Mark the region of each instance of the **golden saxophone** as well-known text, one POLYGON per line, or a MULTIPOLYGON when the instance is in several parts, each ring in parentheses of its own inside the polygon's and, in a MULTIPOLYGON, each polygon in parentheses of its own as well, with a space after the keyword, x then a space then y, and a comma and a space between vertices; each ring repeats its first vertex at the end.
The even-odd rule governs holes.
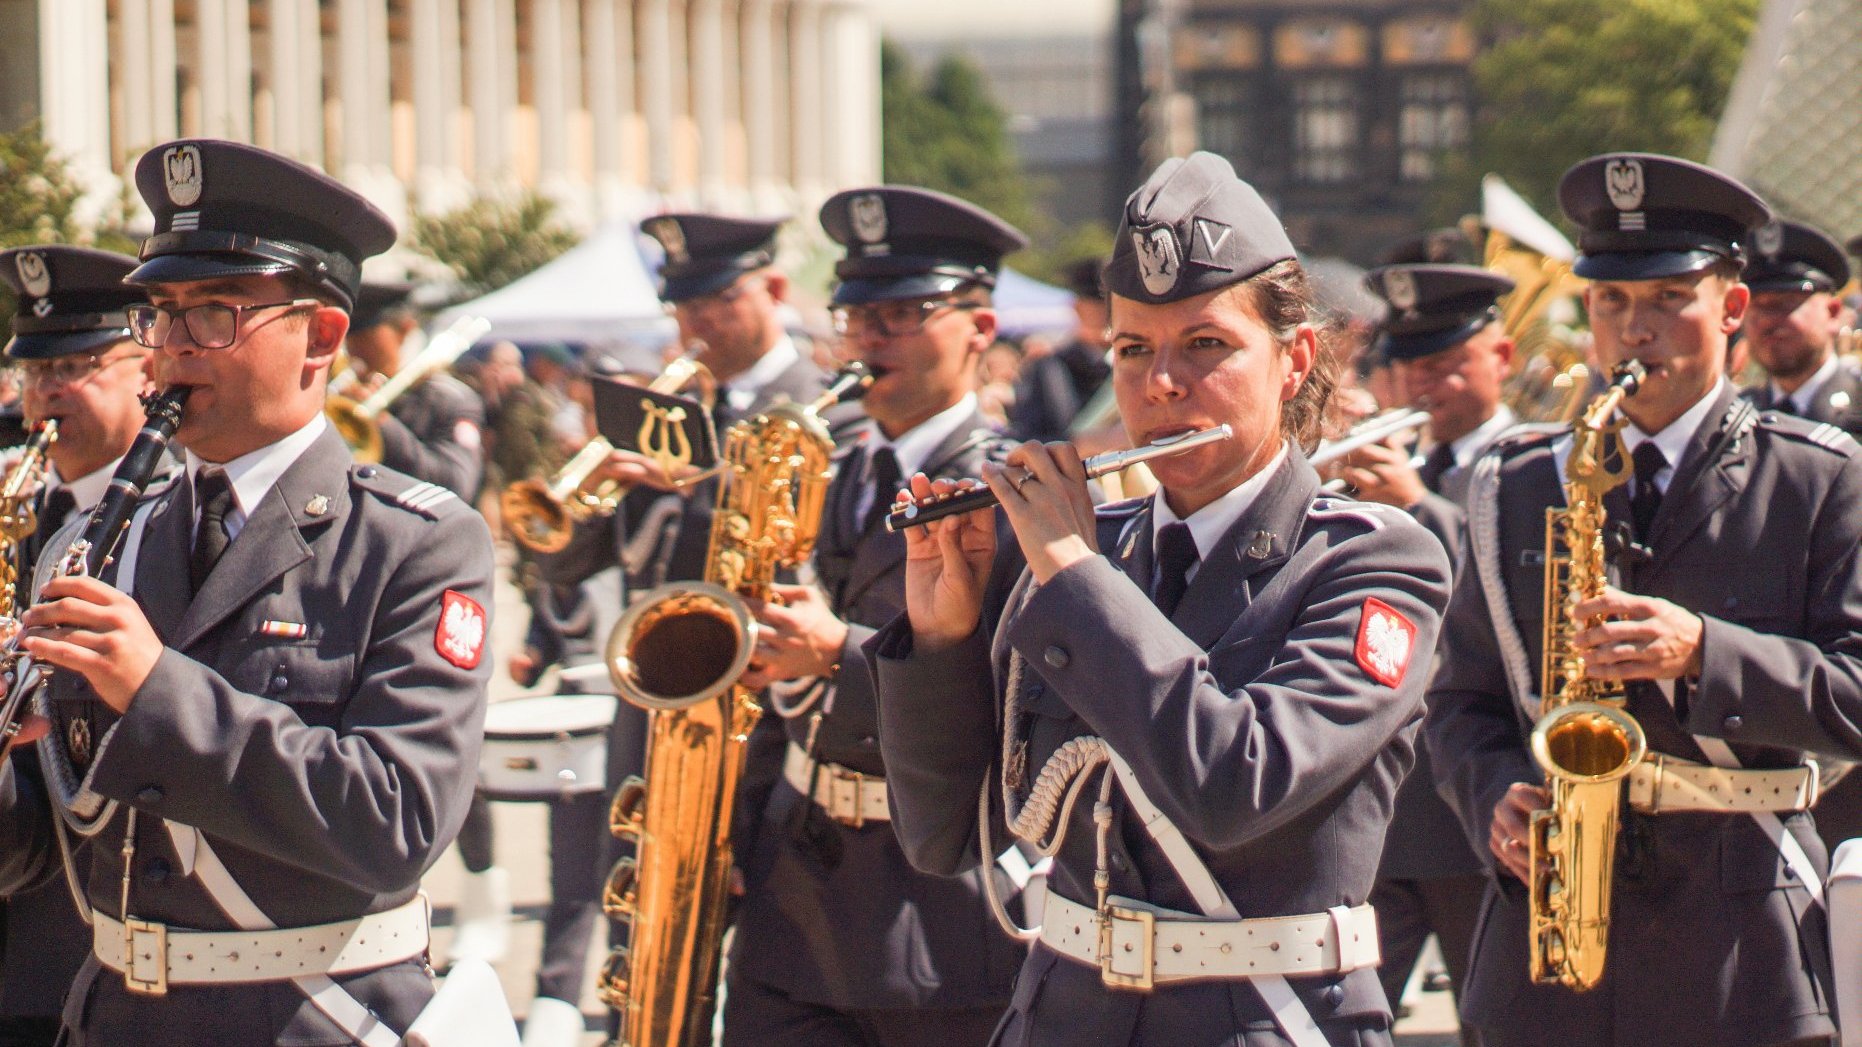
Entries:
POLYGON ((1633 393, 1646 373, 1640 363, 1631 361, 1616 368, 1610 386, 1593 400, 1573 427, 1573 444, 1566 468, 1565 508, 1548 507, 1545 550, 1544 643, 1540 717, 1530 736, 1531 751, 1544 773, 1551 793, 1550 807, 1532 814, 1529 838, 1529 961, 1534 982, 1561 984, 1578 992, 1593 988, 1603 974, 1610 916, 1612 872, 1622 801, 1622 780, 1647 751, 1644 731, 1624 710, 1626 695, 1619 685, 1587 677, 1584 656, 1573 648, 1573 636, 1597 621, 1574 616, 1576 605, 1601 593, 1607 583, 1604 495, 1627 479, 1631 469, 1617 435, 1624 423, 1610 420, 1623 399, 1633 393))
POLYGON ((736 683, 752 658, 756 626, 743 598, 769 599, 777 572, 805 562, 817 538, 834 445, 820 412, 871 382, 865 367, 851 364, 813 404, 781 404, 726 430, 704 582, 673 582, 647 593, 625 613, 606 643, 606 661, 620 696, 653 712, 643 780, 631 779, 615 793, 609 826, 617 837, 634 841, 636 854, 617 863, 604 892, 603 909, 629 926, 629 944, 609 955, 597 987, 602 1000, 620 1013, 620 1044, 629 1047, 692 1047, 710 1043, 732 856, 729 828, 748 735, 762 711, 751 692, 736 683))
MULTIPOLYGON (((516 542, 538 553, 555 553, 569 545, 575 525, 615 512, 628 489, 614 479, 594 479, 595 472, 615 449, 610 441, 597 434, 547 480, 532 477, 508 484, 499 495, 500 512, 508 531, 516 542)), ((696 381, 707 407, 715 397, 717 382, 698 357, 706 348, 702 342, 693 342, 684 354, 675 359, 645 387, 654 392, 673 393, 696 381)))
POLYGON ((58 419, 46 419, 34 429, 21 454, 0 485, 0 618, 13 619, 18 605, 18 586, 21 573, 30 570, 33 565, 20 562, 20 546, 36 530, 38 523, 35 499, 44 482, 49 448, 58 440, 58 419))

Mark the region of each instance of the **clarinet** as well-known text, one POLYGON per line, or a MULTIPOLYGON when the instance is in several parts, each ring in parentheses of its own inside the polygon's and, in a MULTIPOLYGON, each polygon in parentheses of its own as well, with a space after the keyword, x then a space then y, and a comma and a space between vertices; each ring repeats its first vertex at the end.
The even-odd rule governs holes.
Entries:
MULTIPOLYGON (((192 386, 175 386, 143 399, 147 420, 112 477, 108 488, 92 512, 81 535, 70 544, 52 576, 93 576, 100 572, 114 557, 128 529, 134 511, 147 484, 159 464, 180 419, 192 386)), ((50 670, 35 665, 19 647, 20 631, 15 622, 14 631, 0 650, 0 677, 7 687, 4 703, 0 705, 0 745, 12 739, 19 731, 30 694, 50 679, 50 670)))

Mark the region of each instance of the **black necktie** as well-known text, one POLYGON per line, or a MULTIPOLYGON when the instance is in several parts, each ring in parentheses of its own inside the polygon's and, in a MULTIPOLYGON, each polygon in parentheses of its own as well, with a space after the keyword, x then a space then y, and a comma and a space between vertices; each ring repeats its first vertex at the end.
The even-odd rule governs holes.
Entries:
POLYGON ((1176 521, 1164 527, 1157 533, 1157 578, 1153 593, 1153 602, 1168 617, 1174 614, 1189 584, 1188 571, 1197 563, 1199 556, 1193 537, 1187 524, 1176 521))
POLYGON ((1800 414, 1792 397, 1788 395, 1776 397, 1771 409, 1775 412, 1782 414, 1796 416, 1800 414))
POLYGON ((37 529, 37 533, 49 538, 65 522, 76 507, 75 497, 68 487, 60 487, 50 493, 40 514, 37 529))
POLYGON ((1635 485, 1631 501, 1631 511, 1638 539, 1644 544, 1648 544, 1651 525, 1661 504, 1662 494, 1655 481, 1657 474, 1668 465, 1665 456, 1652 440, 1644 440, 1633 453, 1635 485))
POLYGON ((892 447, 880 447, 871 454, 870 469, 874 485, 873 500, 863 521, 862 532, 868 531, 879 525, 889 512, 902 480, 901 467, 892 447))
POLYGON ((1420 469, 1418 474, 1423 486, 1432 492, 1439 493, 1441 477, 1455 465, 1455 459, 1451 444, 1444 443, 1438 445, 1429 455, 1420 469))
POLYGON ((190 567, 190 583, 194 592, 198 593, 208 575, 224 553, 231 540, 226 531, 225 522, 233 507, 233 491, 231 483, 222 470, 203 470, 195 477, 195 498, 200 511, 194 539, 190 567))

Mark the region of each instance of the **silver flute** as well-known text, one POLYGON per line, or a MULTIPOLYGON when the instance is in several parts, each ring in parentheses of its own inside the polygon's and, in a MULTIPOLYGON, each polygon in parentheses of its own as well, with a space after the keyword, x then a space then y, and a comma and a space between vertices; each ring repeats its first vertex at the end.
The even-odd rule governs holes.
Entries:
MULTIPOLYGON (((1089 480, 1153 459, 1177 454, 1214 442, 1229 439, 1233 428, 1224 424, 1210 428, 1161 439, 1143 447, 1104 453, 1087 458, 1082 463, 1089 480)), ((990 507, 998 503, 997 495, 986 485, 896 505, 886 517, 887 530, 893 532, 925 524, 944 517, 990 507)), ((1023 470, 1017 475, 1010 475, 1011 483, 1018 486, 1034 475, 1031 471, 1023 470)))

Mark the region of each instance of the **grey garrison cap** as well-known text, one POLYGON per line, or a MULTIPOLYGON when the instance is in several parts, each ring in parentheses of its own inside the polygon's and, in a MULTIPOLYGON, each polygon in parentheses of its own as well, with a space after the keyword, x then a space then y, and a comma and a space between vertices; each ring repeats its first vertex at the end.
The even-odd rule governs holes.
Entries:
POLYGON ((1253 187, 1239 178, 1227 160, 1209 152, 1196 152, 1186 159, 1167 159, 1126 202, 1113 256, 1106 270, 1105 283, 1109 293, 1140 302, 1164 304, 1227 288, 1297 255, 1281 223, 1253 187))

